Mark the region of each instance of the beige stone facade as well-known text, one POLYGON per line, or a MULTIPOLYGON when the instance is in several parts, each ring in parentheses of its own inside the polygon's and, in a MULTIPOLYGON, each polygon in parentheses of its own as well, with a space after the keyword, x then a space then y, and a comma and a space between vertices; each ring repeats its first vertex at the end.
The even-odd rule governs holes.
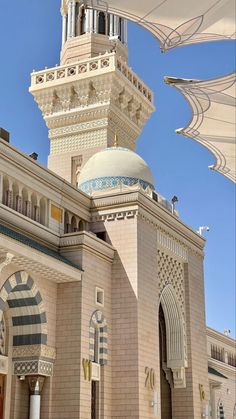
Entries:
POLYGON ((108 16, 100 17, 89 9, 88 15, 72 1, 63 1, 62 8, 64 41, 61 56, 61 66, 33 74, 30 90, 38 103, 48 127, 51 144, 48 169, 15 148, 4 139, 0 141, 0 419, 176 419, 221 418, 230 419, 236 417, 235 396, 235 340, 205 327, 204 280, 203 276, 204 238, 182 222, 174 207, 155 191, 152 184, 142 177, 135 177, 135 165, 149 177, 148 167, 132 151, 135 147, 135 140, 153 109, 153 94, 126 64, 127 51, 123 35, 124 23, 108 16), (107 148, 112 148, 113 159, 126 149, 134 167, 118 177, 119 167, 103 179, 88 178, 89 194, 83 192, 77 188, 81 172, 92 155, 107 148), (97 33, 77 33, 93 19, 93 26, 113 30, 113 35, 97 33), (118 37, 113 52, 103 50, 118 37), (119 147, 113 149, 114 135, 118 134, 119 147))
POLYGON ((199 418, 209 411, 208 403, 211 397, 215 419, 222 402, 225 418, 230 418, 234 408, 235 363, 234 340, 205 327, 203 277, 203 255, 204 239, 181 222, 179 218, 154 200, 139 187, 102 193, 90 198, 64 181, 62 193, 61 179, 2 140, 1 145, 1 293, 0 298, 5 327, 2 332, 1 372, 4 377, 4 418, 29 418, 29 396, 28 377, 39 373, 45 377, 41 399, 41 418, 91 418, 91 380, 85 379, 83 360, 90 360, 91 350, 91 319, 94 313, 101 313, 106 322, 104 354, 104 364, 100 366, 99 397, 100 418, 161 418, 161 400, 166 405, 165 390, 171 389, 173 418, 199 418), (17 193, 26 189, 31 197, 35 192, 38 202, 43 198, 47 204, 40 209, 45 211, 44 224, 34 220, 33 215, 16 209, 17 193), (160 303, 163 309, 166 326, 166 357, 160 369, 158 316, 160 303), (83 222, 83 231, 65 233, 64 219, 66 213, 78 223, 83 222), (164 369, 167 379, 161 396, 160 371, 164 369), (9 184, 13 191, 11 203, 6 201, 9 184), (103 301, 97 302, 96 290, 102 290, 103 301), (24 181, 16 173, 24 168, 24 181), (23 290, 15 291, 16 282, 23 290), (31 300, 39 293, 38 302, 31 300), (30 279, 31 290, 25 286, 30 279), (151 378, 154 372, 155 376, 154 385, 151 378), (46 320, 42 318, 42 313, 46 313, 46 320), (205 394, 201 397, 200 386, 205 394), (11 177, 14 171, 17 178, 11 177))

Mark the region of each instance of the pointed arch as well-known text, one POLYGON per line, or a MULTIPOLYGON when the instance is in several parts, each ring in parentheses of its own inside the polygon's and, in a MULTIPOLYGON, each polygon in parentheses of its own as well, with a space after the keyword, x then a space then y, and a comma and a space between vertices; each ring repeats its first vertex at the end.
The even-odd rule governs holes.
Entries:
POLYGON ((108 332, 107 323, 105 318, 103 314, 100 310, 96 310, 93 314, 90 321, 89 338, 89 351, 90 361, 94 361, 96 358, 96 352, 98 352, 98 362, 101 365, 107 365, 107 359, 108 351, 107 347, 108 341, 108 332))
POLYGON ((41 295, 30 275, 24 271, 19 271, 9 277, 3 285, 0 291, 0 323, 2 320, 4 311, 9 309, 11 310, 12 332, 12 345, 15 346, 28 345, 43 344, 47 344, 47 319, 41 295))
POLYGON ((162 307, 164 315, 166 327, 166 335, 167 357, 167 367, 171 369, 173 374, 174 387, 177 388, 185 387, 185 376, 186 358, 185 353, 184 330, 184 323, 180 307, 174 289, 170 283, 163 290, 160 299, 160 303, 162 307))

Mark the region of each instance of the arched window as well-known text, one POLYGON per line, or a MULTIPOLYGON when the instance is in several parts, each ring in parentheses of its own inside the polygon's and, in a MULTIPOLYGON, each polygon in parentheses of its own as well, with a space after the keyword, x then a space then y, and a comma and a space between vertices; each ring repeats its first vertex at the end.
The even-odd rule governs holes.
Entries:
POLYGON ((107 364, 107 346, 108 336, 106 320, 103 314, 100 310, 96 310, 93 314, 90 321, 89 347, 90 353, 90 361, 99 363, 101 365, 107 364))
MULTIPOLYGON (((103 314, 100 310, 96 310, 93 314, 90 321, 89 334, 89 347, 90 361, 94 362, 101 365, 107 365, 107 327, 106 320, 103 314)), ((98 413, 100 409, 99 404, 100 397, 99 396, 101 382, 102 377, 100 381, 91 380, 91 419, 98 419, 98 413)))
POLYGON ((75 216, 72 216, 71 223, 71 232, 76 232, 77 230, 77 224, 75 216))
POLYGON ((84 229, 85 225, 84 227, 84 221, 82 220, 80 220, 79 225, 79 229, 78 227, 79 231, 79 232, 84 231, 85 227, 84 229))
POLYGON ((67 212, 65 212, 64 217, 64 234, 70 233, 70 227, 69 216, 67 212))

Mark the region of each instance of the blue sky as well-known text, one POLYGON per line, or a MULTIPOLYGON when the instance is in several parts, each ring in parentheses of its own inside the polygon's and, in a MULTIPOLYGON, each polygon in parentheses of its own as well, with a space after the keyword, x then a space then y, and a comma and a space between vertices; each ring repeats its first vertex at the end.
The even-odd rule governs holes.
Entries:
MULTIPOLYGON (((190 108, 182 96, 174 89, 164 84, 163 79, 165 75, 190 78, 205 79, 219 76, 234 71, 235 55, 234 42, 217 42, 181 47, 163 54, 159 51, 159 45, 154 37, 136 25, 129 24, 129 63, 132 68, 154 91, 156 111, 148 122, 137 144, 137 152, 149 163, 155 178, 156 190, 169 199, 174 195, 179 197, 178 209, 182 220, 197 230, 200 225, 209 225, 210 231, 206 234, 205 279, 206 303, 206 316, 208 325, 221 331, 228 327, 235 336, 235 189, 233 183, 217 173, 209 170, 208 166, 214 163, 214 158, 207 150, 191 139, 175 134, 175 129, 186 125, 191 115, 190 108)), ((49 147, 46 127, 35 102, 28 92, 31 71, 53 66, 59 62, 61 37, 60 0, 49 1, 23 0, 13 3, 6 0, 1 0, 0 13, 1 22, 0 31, 0 125, 11 132, 11 143, 26 153, 38 151, 40 163, 46 164, 49 147)))

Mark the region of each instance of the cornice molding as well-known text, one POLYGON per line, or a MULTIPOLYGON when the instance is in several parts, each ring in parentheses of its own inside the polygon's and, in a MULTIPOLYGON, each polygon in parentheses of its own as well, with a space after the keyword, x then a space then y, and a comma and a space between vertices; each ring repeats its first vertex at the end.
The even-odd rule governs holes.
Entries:
POLYGON ((94 221, 102 220, 103 221, 109 217, 113 216, 113 220, 117 218, 117 214, 128 211, 135 211, 137 216, 144 221, 152 224, 155 228, 160 229, 171 238, 178 241, 183 247, 190 249, 195 253, 202 257, 205 240, 194 231, 158 203, 157 203, 147 196, 140 190, 118 193, 113 192, 110 196, 93 197, 91 204, 92 210, 92 215, 91 220, 94 221), (128 204, 128 209, 123 207, 127 207, 128 204))
POLYGON ((207 327, 206 330, 207 338, 212 338, 219 341, 219 342, 224 344, 228 346, 232 346, 232 347, 235 351, 236 340, 233 338, 229 336, 224 335, 224 334, 209 327, 207 327))
POLYGON ((0 140, 0 149, 2 162, 1 163, 1 172, 11 177, 13 170, 12 166, 16 168, 16 172, 20 171, 24 179, 24 184, 31 189, 33 188, 33 184, 39 186, 39 188, 45 188, 45 194, 47 194, 49 199, 52 199, 53 194, 55 193, 54 199, 58 198, 61 203, 61 196, 66 200, 74 201, 77 206, 79 205, 83 211, 87 214, 86 218, 89 219, 90 197, 85 194, 74 187, 68 182, 56 174, 39 163, 33 160, 28 156, 2 140, 0 140))
POLYGON ((95 234, 88 232, 81 232, 75 233, 66 234, 60 238, 60 249, 62 254, 66 252, 80 249, 84 251, 88 251, 110 262, 113 262, 115 250, 111 245, 97 238, 95 234))
POLYGON ((13 361, 30 357, 40 357, 52 362, 56 359, 56 348, 45 345, 23 345, 21 346, 15 347, 13 348, 12 357, 13 361))
POLYGON ((209 366, 210 366, 221 372, 223 373, 221 374, 232 374, 234 378, 236 373, 236 368, 226 363, 219 361, 216 360, 210 357, 208 357, 208 362, 209 366))

